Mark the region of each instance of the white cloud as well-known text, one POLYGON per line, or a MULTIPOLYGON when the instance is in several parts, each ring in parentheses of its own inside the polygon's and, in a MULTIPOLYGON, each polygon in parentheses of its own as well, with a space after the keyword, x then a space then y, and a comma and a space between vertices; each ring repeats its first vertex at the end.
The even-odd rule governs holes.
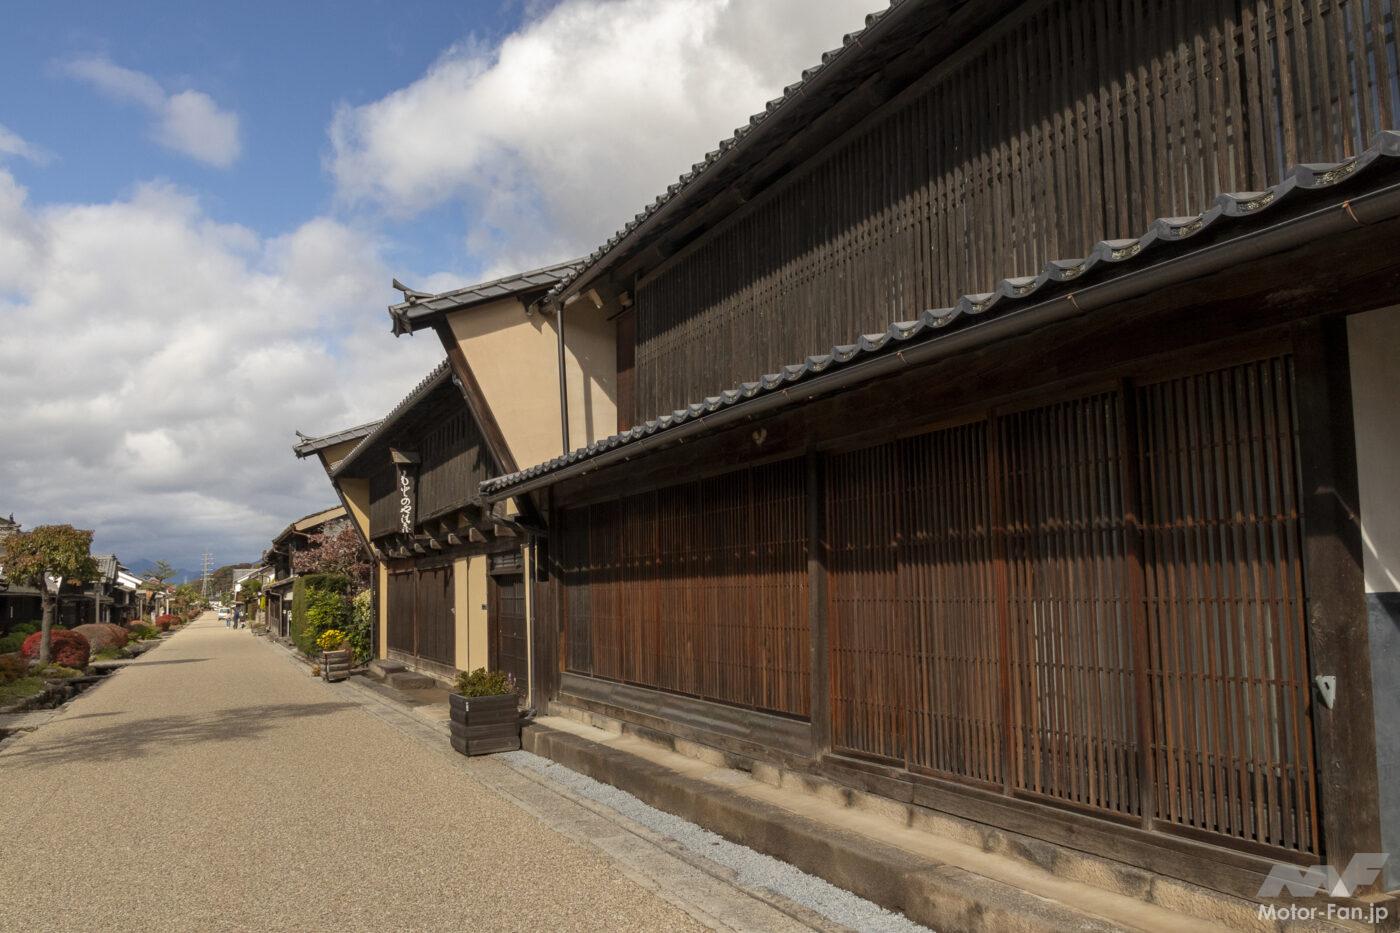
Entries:
POLYGON ((371 202, 398 216, 411 216, 447 199, 461 199, 471 210, 467 246, 496 260, 490 271, 507 272, 590 249, 621 225, 731 131, 862 22, 872 0, 764 0, 565 0, 491 49, 469 41, 450 49, 416 82, 364 106, 340 108, 332 124, 330 169, 345 200, 371 202))
POLYGON ((71 76, 87 83, 114 100, 137 104, 150 113, 154 120, 151 130, 153 138, 163 146, 215 167, 226 168, 232 165, 241 153, 238 114, 221 109, 209 95, 191 89, 170 94, 151 76, 115 64, 103 57, 84 57, 63 64, 62 70, 71 76))
POLYGON ((68 521, 98 530, 97 546, 130 558, 165 557, 187 562, 209 545, 220 562, 254 557, 289 519, 335 501, 318 464, 293 458, 294 430, 328 431, 381 416, 442 357, 437 340, 390 338, 386 304, 389 276, 374 240, 331 219, 316 218, 283 237, 263 238, 248 229, 211 220, 193 195, 168 185, 144 184, 126 199, 102 204, 31 207, 13 178, 0 169, 0 425, 0 510, 25 522, 68 521))
POLYGON ((46 151, 30 143, 3 125, 0 125, 0 158, 7 156, 13 156, 26 159, 37 164, 44 164, 48 162, 50 157, 46 151))

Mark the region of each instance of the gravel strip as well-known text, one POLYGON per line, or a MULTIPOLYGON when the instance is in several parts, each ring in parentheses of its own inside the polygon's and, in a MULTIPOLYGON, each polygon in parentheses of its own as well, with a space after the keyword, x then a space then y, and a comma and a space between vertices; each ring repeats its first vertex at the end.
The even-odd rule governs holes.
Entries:
POLYGON ((630 794, 528 752, 520 751, 498 756, 517 768, 530 769, 565 787, 577 795, 600 804, 680 845, 683 849, 734 871, 740 885, 761 888, 808 908, 838 924, 865 933, 928 933, 927 928, 781 861, 732 842, 683 819, 650 806, 630 794))

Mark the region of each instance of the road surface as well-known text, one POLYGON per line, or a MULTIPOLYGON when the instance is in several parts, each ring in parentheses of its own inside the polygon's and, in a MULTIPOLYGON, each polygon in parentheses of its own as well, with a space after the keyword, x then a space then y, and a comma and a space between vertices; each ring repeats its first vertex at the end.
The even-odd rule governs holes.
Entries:
POLYGON ((0 880, 0 930, 687 930, 704 928, 695 916, 654 893, 596 848, 571 840, 488 788, 443 747, 430 746, 346 700, 346 685, 323 685, 274 647, 241 630, 228 630, 209 614, 71 704, 47 725, 0 745, 0 880))

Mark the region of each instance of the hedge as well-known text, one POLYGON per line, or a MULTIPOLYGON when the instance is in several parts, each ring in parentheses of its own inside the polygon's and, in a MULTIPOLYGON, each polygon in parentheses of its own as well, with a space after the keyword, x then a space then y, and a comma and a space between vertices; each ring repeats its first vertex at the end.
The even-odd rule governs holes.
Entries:
POLYGON ((351 582, 346 576, 338 574, 309 574, 296 579, 294 583, 290 635, 297 648, 307 655, 315 655, 320 651, 315 643, 321 632, 333 628, 344 628, 349 621, 350 607, 346 596, 351 582))

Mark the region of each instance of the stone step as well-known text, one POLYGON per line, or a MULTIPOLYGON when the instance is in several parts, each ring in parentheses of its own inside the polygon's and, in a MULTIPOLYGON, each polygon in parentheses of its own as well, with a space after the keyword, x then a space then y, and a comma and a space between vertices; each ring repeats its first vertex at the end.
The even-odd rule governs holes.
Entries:
POLYGON ((391 674, 406 671, 406 665, 398 661, 382 659, 378 659, 368 662, 368 674, 376 680, 385 681, 391 674))
POLYGON ((438 681, 429 676, 411 671, 404 670, 391 673, 384 679, 391 686, 397 689, 404 690, 430 689, 440 686, 438 681))

